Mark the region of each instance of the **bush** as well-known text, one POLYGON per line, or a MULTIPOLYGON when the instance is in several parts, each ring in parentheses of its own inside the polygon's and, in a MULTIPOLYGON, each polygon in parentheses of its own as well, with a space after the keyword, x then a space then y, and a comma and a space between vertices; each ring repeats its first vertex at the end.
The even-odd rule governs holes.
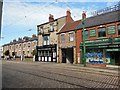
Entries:
POLYGON ((9 50, 6 50, 4 54, 7 56, 10 54, 9 50))

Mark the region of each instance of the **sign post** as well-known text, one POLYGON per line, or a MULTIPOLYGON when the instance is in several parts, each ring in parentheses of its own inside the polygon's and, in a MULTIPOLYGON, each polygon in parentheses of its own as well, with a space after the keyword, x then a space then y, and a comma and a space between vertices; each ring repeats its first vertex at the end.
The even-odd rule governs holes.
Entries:
POLYGON ((86 17, 86 15, 84 11, 83 10, 82 17, 82 27, 83 31, 82 29, 83 33, 83 52, 84 58, 83 56, 84 64, 84 68, 86 65, 86 52, 85 39, 85 28, 84 21, 86 17))

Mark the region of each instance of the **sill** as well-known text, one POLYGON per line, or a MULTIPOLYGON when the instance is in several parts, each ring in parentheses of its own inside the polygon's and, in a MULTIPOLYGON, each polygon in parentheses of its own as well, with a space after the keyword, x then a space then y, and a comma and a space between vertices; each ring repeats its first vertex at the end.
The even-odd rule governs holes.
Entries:
POLYGON ((108 37, 99 37, 96 39, 103 39, 108 37))

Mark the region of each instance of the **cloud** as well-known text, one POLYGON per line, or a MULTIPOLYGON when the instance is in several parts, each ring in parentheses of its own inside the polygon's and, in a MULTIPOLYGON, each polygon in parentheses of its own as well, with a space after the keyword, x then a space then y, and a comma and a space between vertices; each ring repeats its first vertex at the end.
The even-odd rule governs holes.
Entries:
POLYGON ((3 14, 2 25, 2 33, 4 37, 5 35, 4 42, 4 43, 10 41, 15 38, 22 37, 24 37, 26 35, 30 35, 36 33, 36 27, 38 24, 42 24, 48 22, 48 18, 49 14, 55 15, 54 16, 55 19, 66 15, 66 10, 70 8, 71 9, 71 13, 74 20, 78 20, 81 19, 81 14, 83 10, 83 9, 87 11, 87 16, 90 16, 90 14, 89 12, 94 8, 89 7, 86 10, 86 6, 82 6, 82 7, 78 5, 80 7, 76 7, 68 6, 69 4, 68 2, 68 5, 63 2, 64 3, 48 2, 40 2, 37 0, 39 2, 32 2, 33 0, 30 2, 24 2, 21 0, 7 0, 4 2, 3 9, 3 14), (26 31, 30 29, 34 30, 29 33, 26 31), (7 38, 8 37, 10 38, 7 38))

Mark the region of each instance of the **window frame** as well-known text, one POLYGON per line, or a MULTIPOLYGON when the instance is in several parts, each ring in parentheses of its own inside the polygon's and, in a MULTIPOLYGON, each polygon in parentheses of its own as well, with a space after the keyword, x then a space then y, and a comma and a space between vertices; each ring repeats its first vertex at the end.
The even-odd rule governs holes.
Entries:
POLYGON ((70 32, 69 35, 69 42, 73 42, 75 38, 75 36, 74 32, 70 32), (73 40, 70 39, 72 38, 73 40), (72 34, 72 37, 71 36, 72 34))
POLYGON ((50 43, 50 35, 43 35, 43 40, 43 45, 49 45, 50 43), (48 40, 46 40, 44 39, 46 36, 48 40))
POLYGON ((89 32, 89 37, 97 37, 96 36, 96 28, 92 28, 94 29, 90 29, 89 32), (92 31, 95 30, 95 35, 93 36, 94 35, 91 36, 91 31, 92 31))
POLYGON ((101 38, 106 37, 106 27, 100 27, 96 30, 98 30, 98 38, 101 38), (100 34, 99 30, 102 31, 104 28, 105 32, 105 36, 99 36, 99 32, 100 34), (102 30, 100 30, 101 28, 102 30))
POLYGON ((38 34, 42 34, 43 32, 43 27, 41 26, 39 27, 38 28, 38 34))
POLYGON ((116 34, 116 25, 109 25, 111 26, 107 26, 107 34, 110 35, 115 34, 116 34), (108 31, 109 31, 108 28, 112 26, 115 26, 115 33, 111 33, 109 34, 108 31))
POLYGON ((65 43, 65 34, 63 32, 61 35, 60 33, 61 43, 65 43))
POLYGON ((50 32, 54 32, 54 25, 52 24, 50 24, 50 29, 49 30, 50 32))

